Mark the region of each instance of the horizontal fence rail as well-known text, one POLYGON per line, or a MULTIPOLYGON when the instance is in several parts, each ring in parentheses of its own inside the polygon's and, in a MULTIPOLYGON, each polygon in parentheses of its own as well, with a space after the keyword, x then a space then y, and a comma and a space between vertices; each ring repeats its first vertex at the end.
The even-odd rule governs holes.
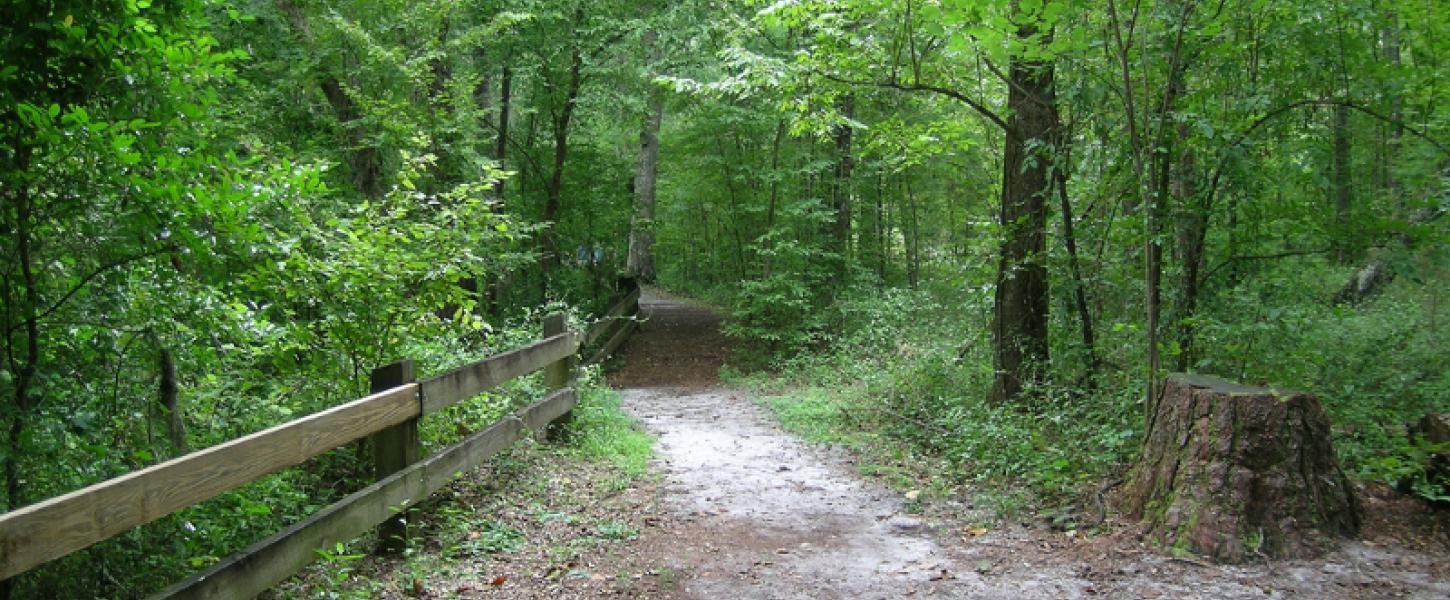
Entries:
POLYGON ((417 385, 409 385, 370 396, 51 499, 0 515, 0 578, 7 578, 210 498, 285 467, 293 466, 317 455, 418 415, 417 385))
POLYGON ((626 293, 585 333, 566 330, 562 314, 544 320, 544 340, 414 382, 412 361, 402 361, 373 371, 372 395, 0 515, 0 581, 218 495, 367 436, 374 447, 376 482, 153 596, 159 598, 250 598, 292 575, 317 557, 316 550, 352 539, 376 526, 382 549, 398 548, 407 535, 401 515, 452 479, 525 436, 567 417, 578 402, 573 383, 577 353, 601 339, 606 340, 585 364, 607 357, 634 329, 640 289, 629 280, 626 293), (541 370, 550 393, 537 403, 514 413, 420 461, 417 420, 511 380, 541 370))
POLYGON ((641 289, 632 281, 628 281, 630 290, 616 302, 606 312, 586 333, 581 343, 581 347, 593 347, 598 340, 605 339, 604 345, 597 347, 584 361, 584 365, 596 364, 607 358, 623 344, 638 326, 637 318, 641 289))
POLYGON ((599 318, 597 323, 589 330, 581 344, 583 346, 591 346, 601 337, 613 329, 621 319, 631 319, 638 310, 638 303, 641 293, 639 288, 635 287, 618 301, 599 318))
POLYGON ((530 430, 537 431, 572 408, 576 402, 574 391, 567 389, 558 391, 526 410, 499 421, 430 457, 350 495, 286 529, 191 577, 153 596, 151 600, 178 599, 247 598, 254 596, 287 578, 317 558, 316 550, 352 539, 406 507, 419 502, 457 476, 520 439, 530 430))
POLYGON ((541 342, 497 355, 488 360, 461 367, 419 383, 422 400, 422 415, 429 415, 515 378, 532 372, 572 355, 578 350, 580 335, 575 332, 567 332, 549 338, 541 342))

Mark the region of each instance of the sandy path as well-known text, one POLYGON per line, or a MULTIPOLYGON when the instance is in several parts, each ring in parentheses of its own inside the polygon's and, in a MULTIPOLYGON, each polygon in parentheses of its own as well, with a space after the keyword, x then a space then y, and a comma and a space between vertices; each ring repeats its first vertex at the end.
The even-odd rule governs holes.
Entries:
POLYGON ((706 598, 887 598, 930 588, 949 560, 931 538, 913 533, 924 527, 921 522, 903 515, 896 495, 868 487, 834 461, 823 460, 800 442, 768 425, 768 417, 736 392, 716 389, 682 394, 670 389, 627 390, 625 403, 659 438, 660 463, 667 474, 666 505, 693 530, 707 533, 683 539, 685 554, 699 557, 700 563, 688 566, 682 589, 688 596, 706 598))
POLYGON ((800 442, 784 432, 744 392, 719 386, 713 375, 727 354, 711 312, 649 291, 641 301, 648 321, 626 348, 626 366, 609 380, 624 393, 624 404, 659 440, 657 466, 665 476, 664 505, 670 513, 668 525, 642 541, 641 551, 677 574, 675 588, 680 597, 768 599, 819 598, 1285 598, 1450 597, 1445 561, 1431 555, 1355 542, 1320 560, 1231 567, 1168 558, 1138 545, 1129 530, 1087 541, 1066 538, 1039 527, 1009 524, 980 536, 967 535, 960 524, 924 522, 903 512, 903 496, 858 478, 845 455, 800 442))

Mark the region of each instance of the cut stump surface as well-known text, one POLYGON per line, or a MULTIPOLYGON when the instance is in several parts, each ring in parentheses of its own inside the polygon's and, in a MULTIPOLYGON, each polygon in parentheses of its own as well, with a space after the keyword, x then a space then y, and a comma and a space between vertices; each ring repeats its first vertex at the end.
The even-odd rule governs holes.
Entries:
POLYGON ((1147 521, 1149 537, 1175 553, 1189 552, 1227 563, 1243 562, 1261 555, 1271 558, 1307 557, 1318 553, 1329 539, 1357 535, 1361 521, 1355 493, 1339 466, 1332 447, 1329 422, 1318 400, 1311 394, 1239 385, 1219 378, 1176 373, 1165 380, 1145 447, 1125 490, 1124 513, 1147 521))

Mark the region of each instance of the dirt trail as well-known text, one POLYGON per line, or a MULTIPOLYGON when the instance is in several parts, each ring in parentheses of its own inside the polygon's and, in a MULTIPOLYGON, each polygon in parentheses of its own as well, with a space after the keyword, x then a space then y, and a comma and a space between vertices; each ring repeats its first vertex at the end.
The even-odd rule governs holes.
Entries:
POLYGON ((671 594, 687 598, 787 599, 792 598, 1283 598, 1450 597, 1450 567, 1439 557, 1376 543, 1352 542, 1324 559, 1227 568, 1165 557, 1139 545, 1129 529, 1090 540, 1073 539, 1032 525, 1008 524, 987 532, 954 522, 928 522, 905 513, 903 496, 857 477, 844 454, 804 444, 785 433, 742 391, 720 386, 714 377, 728 350, 712 312, 648 290, 640 302, 647 321, 625 349, 625 367, 608 379, 623 391, 625 406, 659 438, 657 467, 664 473, 663 499, 670 516, 638 541, 640 554, 674 574, 671 594))

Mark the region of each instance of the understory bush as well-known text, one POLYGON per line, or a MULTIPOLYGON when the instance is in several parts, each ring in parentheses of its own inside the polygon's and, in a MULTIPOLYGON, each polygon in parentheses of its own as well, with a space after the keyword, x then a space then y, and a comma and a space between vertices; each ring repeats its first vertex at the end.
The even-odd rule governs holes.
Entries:
POLYGON ((1326 301, 1349 275, 1343 268, 1317 267, 1293 273, 1287 268, 1260 278, 1271 283, 1240 285, 1219 296, 1216 304, 1201 322, 1205 356, 1197 362, 1198 370, 1249 383, 1277 385, 1311 392, 1322 400, 1334 429, 1335 446, 1343 467, 1360 478, 1407 485, 1423 498, 1445 500, 1450 494, 1445 482, 1431 482, 1426 475, 1426 449, 1411 442, 1405 427, 1425 415, 1450 411, 1450 355, 1443 341, 1446 330, 1441 287, 1430 280, 1398 282, 1381 295, 1359 306, 1337 305, 1326 301))
POLYGON ((964 294, 965 301, 947 302, 924 290, 857 288, 843 294, 827 314, 836 327, 825 352, 799 354, 778 364, 783 386, 757 383, 770 395, 764 402, 778 414, 786 427, 818 441, 837 442, 884 454, 869 462, 878 471, 882 462, 908 460, 943 478, 949 488, 965 486, 967 492, 1000 497, 1006 490, 1027 487, 1043 502, 1066 498, 1118 467, 1135 448, 1138 409, 1128 380, 1120 383, 1121 388, 1089 396, 1068 387, 1043 386, 1034 390, 1035 401, 1052 410, 1029 410, 1019 406, 993 406, 984 401, 991 377, 988 333, 975 325, 990 305, 987 294, 964 294))
MULTIPOLYGON (((1121 474, 1138 450, 1143 422, 1143 376, 1123 366, 1142 356, 1140 329, 1104 327, 1103 366, 1093 380, 1081 377, 1079 365, 1049 367, 1048 382, 1034 387, 1023 404, 994 406, 984 401, 992 379, 989 334, 980 324, 990 308, 990 297, 968 293, 952 303, 924 290, 857 288, 842 295, 827 314, 832 327, 825 350, 800 353, 778 362, 775 381, 751 380, 769 396, 765 401, 789 428, 815 440, 843 443, 885 453, 887 462, 901 451, 881 449, 905 443, 914 460, 954 482, 982 492, 1018 486, 1043 503, 1071 501, 1121 474)), ((1429 481, 1425 473, 1427 447, 1412 444, 1404 425, 1427 413, 1450 411, 1450 354, 1439 340, 1445 325, 1437 287, 1412 281, 1397 282, 1385 294, 1361 306, 1337 306, 1327 300, 1348 274, 1341 267, 1286 265, 1280 271, 1259 274, 1255 281, 1218 293, 1196 318, 1199 353, 1192 370, 1251 384, 1303 389, 1320 397, 1330 415, 1340 461, 1353 476, 1407 486, 1423 498, 1445 498, 1444 482, 1429 481)), ((1167 344, 1164 355, 1172 359, 1177 348, 1167 344)))
MULTIPOLYGON (((370 483, 372 455, 366 439, 328 452, 298 467, 278 472, 30 571, 14 579, 16 597, 76 597, 119 598, 142 597, 218 561, 370 483)), ((445 335, 400 338, 397 352, 416 361, 417 376, 422 378, 539 340, 542 315, 559 310, 570 312, 572 328, 583 325, 569 308, 555 304, 528 311, 509 323, 481 330, 464 320, 417 327, 419 331, 449 332, 445 335)), ((223 396, 244 383, 240 375, 211 377, 187 391, 189 396, 254 407, 244 427, 222 421, 229 414, 196 401, 198 416, 216 420, 216 431, 192 426, 191 441, 197 447, 216 444, 248 432, 305 415, 327 405, 352 399, 365 392, 366 372, 360 381, 337 386, 299 374, 290 382, 312 405, 283 404, 284 398, 251 398, 248 404, 223 396), (311 382, 324 389, 307 387, 311 382)), ((538 373, 516 380, 422 420, 420 432, 426 453, 432 453, 542 397, 545 392, 538 373)), ((597 378, 586 379, 578 426, 584 439, 617 434, 587 431, 611 415, 609 392, 599 390, 597 378)), ((644 464, 638 452, 618 452, 633 464, 644 464)), ((617 433, 617 426, 603 429, 617 433)))

